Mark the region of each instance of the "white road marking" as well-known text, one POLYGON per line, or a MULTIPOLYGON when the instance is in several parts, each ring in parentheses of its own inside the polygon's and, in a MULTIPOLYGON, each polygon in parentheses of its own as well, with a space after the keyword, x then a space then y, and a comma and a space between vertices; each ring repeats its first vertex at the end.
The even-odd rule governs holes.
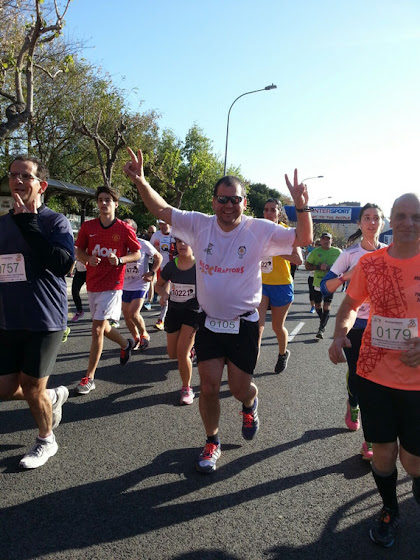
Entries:
POLYGON ((288 338, 289 342, 293 340, 295 336, 296 335, 297 335, 304 325, 306 323, 302 322, 301 321, 289 335, 288 338))

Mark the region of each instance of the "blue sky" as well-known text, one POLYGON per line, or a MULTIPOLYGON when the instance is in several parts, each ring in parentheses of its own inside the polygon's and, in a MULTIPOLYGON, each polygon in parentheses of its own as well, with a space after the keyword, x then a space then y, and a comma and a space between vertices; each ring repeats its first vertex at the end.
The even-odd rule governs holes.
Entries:
POLYGON ((252 182, 260 182, 285 193, 284 175, 297 167, 301 178, 324 174, 324 179, 308 182, 311 204, 352 200, 379 203, 388 216, 393 199, 405 192, 420 191, 419 151, 420 147, 420 2, 403 0, 360 1, 294 0, 215 0, 211 3, 198 0, 170 0, 105 2, 97 0, 72 0, 66 19, 66 33, 71 37, 85 40, 88 46, 83 55, 109 72, 116 84, 131 92, 128 97, 132 110, 156 109, 162 115, 160 125, 183 138, 193 123, 197 123, 212 141, 214 151, 224 157, 227 114, 232 101, 243 93, 275 83, 278 89, 245 96, 233 106, 230 121, 228 163, 240 166, 244 176, 252 182))

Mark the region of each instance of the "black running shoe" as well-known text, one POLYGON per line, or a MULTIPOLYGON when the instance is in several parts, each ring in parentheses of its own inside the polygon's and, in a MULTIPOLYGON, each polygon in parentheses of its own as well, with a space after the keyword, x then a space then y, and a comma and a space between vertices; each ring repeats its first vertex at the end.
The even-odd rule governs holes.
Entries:
POLYGON ((275 373, 280 373, 286 369, 287 367, 288 362, 290 354, 290 350, 286 350, 285 354, 283 355, 278 354, 278 359, 275 368, 275 373))
POLYGON ((120 364, 124 366, 129 360, 131 356, 131 352, 132 352, 134 346, 134 342, 132 339, 128 339, 128 347, 125 349, 121 349, 120 352, 120 364))
POLYGON ((244 439, 248 440, 252 440, 255 435, 259 429, 259 421, 257 409, 258 409, 258 399, 256 396, 255 399, 254 404, 251 412, 247 413, 243 411, 240 413, 243 417, 242 434, 244 439))
POLYGON ((394 534, 399 522, 399 515, 397 511, 389 508, 383 507, 381 511, 376 525, 370 529, 370 538, 377 544, 384 547, 391 547, 394 543, 394 534))

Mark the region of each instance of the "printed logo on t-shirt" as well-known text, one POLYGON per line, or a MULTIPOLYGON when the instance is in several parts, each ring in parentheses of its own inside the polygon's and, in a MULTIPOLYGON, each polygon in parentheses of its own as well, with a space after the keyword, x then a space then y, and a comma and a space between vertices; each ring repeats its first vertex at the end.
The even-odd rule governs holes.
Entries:
POLYGON ((199 265, 201 273, 207 274, 211 276, 215 273, 224 274, 232 274, 230 273, 239 274, 244 274, 244 267, 227 268, 223 268, 218 266, 210 266, 209 264, 205 263, 200 259, 199 265))
POLYGON ((92 255, 106 258, 104 257, 109 257, 111 253, 117 254, 117 249, 102 247, 98 244, 96 244, 92 251, 92 255))
POLYGON ((112 241, 117 243, 118 242, 120 241, 121 237, 119 234, 113 234, 112 237, 112 241))
POLYGON ((211 243, 209 243, 207 248, 203 250, 205 251, 204 252, 208 254, 208 255, 212 255, 212 249, 214 245, 211 243))
POLYGON ((244 246, 240 246, 238 249, 238 255, 241 260, 245 255, 246 253, 246 247, 244 246))

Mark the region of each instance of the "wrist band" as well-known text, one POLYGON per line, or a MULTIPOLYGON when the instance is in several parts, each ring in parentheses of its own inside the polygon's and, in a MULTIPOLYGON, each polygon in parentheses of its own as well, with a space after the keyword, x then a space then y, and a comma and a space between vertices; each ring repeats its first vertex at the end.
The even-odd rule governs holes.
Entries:
POLYGON ((295 207, 296 212, 300 213, 307 212, 311 212, 312 208, 311 208, 308 206, 304 206, 303 208, 299 209, 295 207))

